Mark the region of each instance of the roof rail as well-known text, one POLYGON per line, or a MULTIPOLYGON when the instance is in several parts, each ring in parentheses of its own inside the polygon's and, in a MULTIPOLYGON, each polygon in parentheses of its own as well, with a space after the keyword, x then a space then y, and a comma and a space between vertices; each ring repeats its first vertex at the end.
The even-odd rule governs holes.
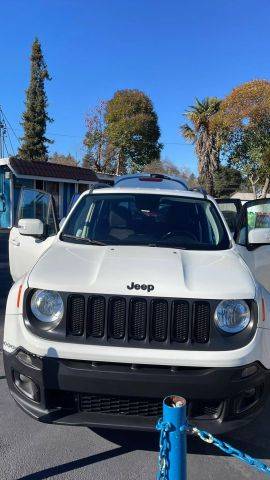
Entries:
POLYGON ((207 198, 207 191, 202 187, 194 187, 196 188, 191 188, 190 191, 198 192, 202 194, 205 197, 203 198, 207 198))
POLYGON ((107 188, 112 188, 112 186, 108 184, 104 183, 96 183, 92 184, 89 190, 91 194, 94 190, 98 189, 107 188))

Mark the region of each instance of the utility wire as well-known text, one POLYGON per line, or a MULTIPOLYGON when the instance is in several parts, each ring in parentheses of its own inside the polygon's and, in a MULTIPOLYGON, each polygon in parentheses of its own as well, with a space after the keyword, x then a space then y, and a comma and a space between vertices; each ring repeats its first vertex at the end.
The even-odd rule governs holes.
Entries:
POLYGON ((9 133, 8 128, 6 131, 8 138, 9 142, 13 155, 15 155, 15 153, 11 139, 9 133))
MULTIPOLYGON (((82 135, 74 135, 62 133, 54 132, 48 132, 48 136, 53 136, 51 137, 58 136, 70 138, 78 138, 82 139, 82 135)), ((173 145, 184 146, 188 147, 193 146, 192 143, 171 142, 160 142, 164 145, 173 145)), ((16 137, 19 142, 20 140, 16 134, 15 133, 15 131, 16 131, 20 131, 16 129, 14 132, 14 129, 13 132, 16 137)), ((146 143, 153 143, 151 142, 143 142, 146 143)))
MULTIPOLYGON (((0 107, 0 112, 8 125, 14 136, 19 144, 20 144, 20 139, 16 133, 15 129, 12 126, 4 112, 1 106, 0 107)), ((58 136, 70 138, 82 138, 82 136, 80 135, 74 135, 63 133, 53 132, 49 133, 48 131, 49 136, 58 136)), ((187 147, 193 146, 192 144, 177 142, 160 142, 164 145, 175 145, 187 147)), ((7 132, 11 146, 13 153, 14 151, 13 146, 10 138, 8 130, 7 131, 7 132)), ((150 142, 143 142, 146 143, 152 143, 150 142)))
MULTIPOLYGON (((74 135, 51 132, 48 132, 48 135, 51 136, 59 136, 73 138, 82 138, 82 136, 80 135, 74 135)), ((193 146, 192 144, 176 142, 160 142, 164 145, 171 145, 188 146, 193 146)), ((145 142, 145 141, 142 143, 149 143, 151 144, 153 142, 145 142)))
POLYGON ((6 154, 4 153, 6 149, 6 153, 8 157, 9 155, 9 154, 7 146, 5 140, 4 136, 2 139, 3 143, 3 154, 6 154))
POLYGON ((20 139, 19 138, 15 132, 15 131, 10 123, 3 110, 1 106, 0 107, 0 111, 2 114, 5 120, 9 126, 12 132, 16 139, 17 139, 18 143, 20 143, 20 139))

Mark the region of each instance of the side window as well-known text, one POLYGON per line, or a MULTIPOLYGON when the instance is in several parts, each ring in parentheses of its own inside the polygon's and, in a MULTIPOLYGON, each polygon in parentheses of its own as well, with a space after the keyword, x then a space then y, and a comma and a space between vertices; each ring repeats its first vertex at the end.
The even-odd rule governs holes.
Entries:
POLYGON ((230 200, 223 200, 217 199, 217 204, 218 202, 219 207, 223 214, 231 232, 234 233, 236 229, 239 213, 241 209, 241 202, 238 200, 233 201, 229 199, 230 200))
POLYGON ((39 219, 44 223, 47 236, 51 236, 57 234, 57 228, 54 209, 51 195, 45 192, 40 191, 33 189, 22 189, 21 192, 18 206, 17 217, 17 224, 20 219, 39 219))

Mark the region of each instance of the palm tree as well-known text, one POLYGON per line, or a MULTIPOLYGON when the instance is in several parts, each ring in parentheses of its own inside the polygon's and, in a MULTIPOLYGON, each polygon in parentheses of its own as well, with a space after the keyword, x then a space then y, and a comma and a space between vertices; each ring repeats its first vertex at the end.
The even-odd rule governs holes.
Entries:
POLYGON ((194 144, 197 157, 198 157, 198 169, 200 178, 205 182, 208 192, 212 195, 214 195, 214 186, 213 175, 219 166, 220 140, 218 131, 213 129, 210 123, 211 117, 217 113, 221 104, 221 100, 215 97, 206 97, 205 99, 201 100, 196 99, 195 105, 189 107, 189 110, 186 111, 185 115, 189 122, 185 124, 181 125, 180 129, 183 136, 186 140, 194 144))

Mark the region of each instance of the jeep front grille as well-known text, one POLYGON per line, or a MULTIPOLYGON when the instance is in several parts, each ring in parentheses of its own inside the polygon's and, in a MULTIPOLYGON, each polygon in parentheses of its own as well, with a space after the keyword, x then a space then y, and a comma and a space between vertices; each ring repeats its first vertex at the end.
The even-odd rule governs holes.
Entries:
POLYGON ((81 336, 86 343, 119 345, 131 345, 144 347, 153 346, 169 348, 173 345, 177 348, 182 344, 192 343, 203 344, 209 342, 210 332, 211 307, 208 301, 155 298, 92 295, 86 296, 72 294, 68 296, 67 307, 67 336, 81 336))

